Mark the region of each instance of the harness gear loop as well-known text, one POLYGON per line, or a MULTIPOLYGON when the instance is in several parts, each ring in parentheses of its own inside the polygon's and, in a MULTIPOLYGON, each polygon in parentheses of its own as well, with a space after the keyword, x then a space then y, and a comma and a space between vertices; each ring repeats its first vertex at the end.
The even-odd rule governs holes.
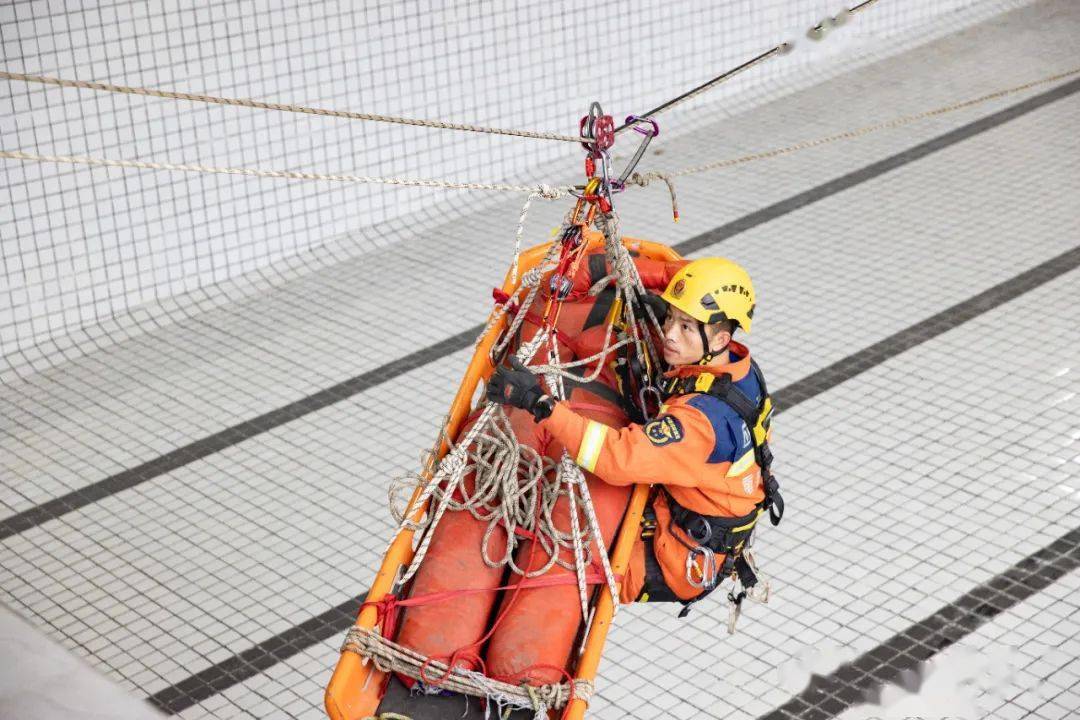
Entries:
POLYGON ((746 595, 745 589, 736 595, 733 590, 728 592, 728 609, 727 630, 729 635, 734 634, 737 622, 741 614, 742 602, 746 595))

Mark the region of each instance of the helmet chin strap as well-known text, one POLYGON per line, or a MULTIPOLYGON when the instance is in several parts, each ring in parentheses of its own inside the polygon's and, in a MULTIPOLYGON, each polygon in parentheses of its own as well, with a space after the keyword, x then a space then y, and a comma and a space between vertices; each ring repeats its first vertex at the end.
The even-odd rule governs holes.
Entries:
POLYGON ((705 328, 705 324, 698 320, 698 328, 704 352, 697 365, 708 365, 715 357, 726 349, 727 345, 720 349, 714 352, 709 349, 709 342, 705 328))

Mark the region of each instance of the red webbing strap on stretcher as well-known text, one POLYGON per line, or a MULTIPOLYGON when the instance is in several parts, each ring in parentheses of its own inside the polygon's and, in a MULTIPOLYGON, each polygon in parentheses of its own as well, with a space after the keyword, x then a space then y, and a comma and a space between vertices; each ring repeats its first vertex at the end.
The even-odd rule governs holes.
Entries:
MULTIPOLYGON (((401 599, 394 595, 388 595, 377 601, 366 601, 360 606, 360 611, 369 606, 374 607, 377 613, 377 623, 381 624, 383 637, 390 638, 395 634, 399 609, 426 605, 478 594, 511 590, 520 590, 577 584, 577 574, 556 575, 547 575, 525 579, 518 583, 490 588, 470 588, 445 591, 401 599)), ((594 564, 585 572, 585 581, 587 585, 606 584, 606 578, 601 568, 594 564)), ((615 575, 616 582, 621 582, 623 575, 615 575)))

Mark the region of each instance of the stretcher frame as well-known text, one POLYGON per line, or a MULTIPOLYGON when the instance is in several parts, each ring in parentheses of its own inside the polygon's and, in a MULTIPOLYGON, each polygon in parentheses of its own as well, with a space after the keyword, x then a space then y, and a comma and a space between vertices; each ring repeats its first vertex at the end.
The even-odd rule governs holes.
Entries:
MULTIPOLYGON (((376 714, 385 675, 372 662, 352 652, 343 651, 325 691, 324 704, 330 720, 361 720, 376 714)), ((473 397, 480 382, 488 379, 494 370, 490 356, 492 348, 506 327, 508 320, 505 312, 488 331, 476 348, 450 409, 446 427, 446 436, 456 439, 472 408, 473 397)), ((593 619, 573 672, 574 679, 594 682, 618 598, 612 597, 608 586, 604 583, 600 588, 593 619)), ((612 572, 619 578, 625 573, 649 492, 649 485, 635 484, 610 554, 612 572)), ((367 603, 382 600, 392 589, 396 579, 414 556, 412 530, 403 530, 388 549, 367 596, 367 603)), ((503 292, 511 296, 518 290, 522 276, 541 262, 556 240, 524 250, 519 258, 518 279, 514 282, 508 270, 502 288, 503 292)), ((665 244, 623 236, 622 243, 631 253, 650 259, 668 262, 679 261, 681 256, 665 244)), ((564 712, 557 714, 566 720, 581 720, 588 706, 587 699, 575 697, 564 712)), ((367 605, 359 612, 355 625, 368 630, 376 627, 377 609, 367 605)), ((410 500, 408 515, 413 521, 419 521, 427 510, 427 502, 415 508, 420 491, 419 485, 410 500)), ((585 231, 586 254, 603 249, 603 237, 595 231, 585 231)), ((437 451, 436 464, 449 450, 444 439, 437 451)), ((431 479, 433 464, 423 471, 424 479, 431 479)))

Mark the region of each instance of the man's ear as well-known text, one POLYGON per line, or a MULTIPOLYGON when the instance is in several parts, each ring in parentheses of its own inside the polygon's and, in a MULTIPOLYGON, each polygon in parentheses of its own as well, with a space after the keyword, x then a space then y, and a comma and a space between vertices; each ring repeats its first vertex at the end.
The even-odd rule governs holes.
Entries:
POLYGON ((732 333, 724 329, 720 329, 712 336, 710 344, 710 351, 715 353, 724 350, 730 343, 732 339, 732 333))

